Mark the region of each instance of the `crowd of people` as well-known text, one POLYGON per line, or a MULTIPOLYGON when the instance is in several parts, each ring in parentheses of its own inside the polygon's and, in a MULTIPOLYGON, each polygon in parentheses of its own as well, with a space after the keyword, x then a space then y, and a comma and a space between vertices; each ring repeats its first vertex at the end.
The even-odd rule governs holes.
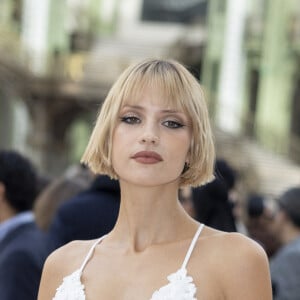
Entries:
MULTIPOLYGON (((96 126, 84 159, 86 164, 77 166, 60 177, 41 184, 39 174, 27 156, 12 150, 0 150, 0 294, 2 300, 63 299, 85 299, 85 293, 114 295, 116 299, 123 299, 120 295, 128 293, 124 299, 142 299, 144 294, 150 293, 152 299, 195 299, 197 281, 205 281, 206 287, 199 288, 202 295, 216 299, 271 299, 268 289, 268 279, 272 288, 273 300, 299 300, 300 291, 300 184, 285 191, 275 199, 270 199, 260 193, 249 194, 243 203, 244 215, 237 215, 232 195, 238 174, 226 160, 209 158, 213 163, 211 173, 215 177, 211 180, 208 166, 205 174, 196 174, 192 164, 204 154, 194 145, 194 149, 170 147, 169 154, 152 154, 160 142, 157 131, 171 144, 175 142, 174 138, 190 140, 197 132, 189 132, 188 126, 182 125, 192 113, 178 98, 162 102, 161 98, 177 95, 170 87, 170 82, 175 82, 183 96, 186 87, 195 89, 187 92, 194 101, 192 109, 199 109, 200 119, 193 126, 202 126, 206 139, 210 132, 201 122, 206 118, 205 109, 196 103, 199 92, 192 79, 180 65, 172 61, 148 61, 129 70, 112 89, 102 117, 111 120, 102 119, 104 133, 96 126), (120 101, 121 120, 116 127, 117 136, 108 136, 113 145, 125 145, 124 128, 130 132, 128 138, 135 138, 136 131, 140 151, 134 158, 133 166, 127 165, 115 148, 103 147, 109 160, 100 161, 98 152, 94 148, 110 125, 116 123, 108 113, 108 109, 115 111, 112 101, 120 101), (240 272, 238 258, 232 258, 230 254, 234 247, 239 247, 241 256, 244 248, 248 248, 244 258, 249 259, 249 263, 243 262, 247 267, 252 261, 253 275, 249 270, 241 272, 240 285, 223 278, 220 282, 221 287, 215 288, 215 282, 221 272, 240 272), (78 277, 92 258, 96 267, 89 264, 83 280, 89 284, 89 290, 72 288, 71 295, 64 285, 57 285, 58 281, 74 280, 73 265, 79 263, 79 259, 83 260, 78 277), (174 269, 190 240, 193 240, 181 268, 168 277, 169 283, 152 294, 149 282, 155 286, 161 286, 160 274, 174 269), (118 273, 121 278, 115 278, 120 288, 105 286, 116 268, 114 264, 120 269, 133 267, 126 275, 118 273), (150 179, 140 164, 151 164, 153 171, 163 161, 165 168, 150 179), (94 284, 93 278, 97 265, 104 269, 96 275, 105 279, 98 289, 94 284), (179 280, 186 280, 188 298, 180 297, 179 280), (242 285, 247 278, 252 281, 248 289, 256 287, 258 291, 249 291, 242 285), (124 283, 134 281, 141 287, 124 288, 124 283), (150 199, 158 195, 164 198, 165 204, 150 199), (139 277, 134 271, 146 272, 142 268, 147 267, 147 275, 139 277), (129 92, 133 85, 141 87, 141 92, 129 92), (119 94, 127 95, 132 102, 127 99, 116 100, 119 94), (185 272, 189 261, 192 277, 187 276, 185 272), (170 166, 173 152, 178 160, 170 166), (226 265, 226 260, 235 264, 234 268, 226 265), (214 279, 204 279, 211 271, 214 279), (111 164, 117 167, 112 174, 111 164), (137 194, 146 199, 135 199, 137 194), (197 273, 197 268, 203 268, 203 272, 197 273), (177 197, 179 206, 172 200, 177 197), (52 290, 51 286, 56 286, 57 292, 52 290), (78 240, 87 241, 78 245, 78 240), (144 89, 148 92, 147 96, 143 94, 144 89), (218 273, 212 265, 217 265, 218 273), (95 250, 101 244, 101 249, 95 250)), ((240 274, 234 274, 236 282, 240 274)))

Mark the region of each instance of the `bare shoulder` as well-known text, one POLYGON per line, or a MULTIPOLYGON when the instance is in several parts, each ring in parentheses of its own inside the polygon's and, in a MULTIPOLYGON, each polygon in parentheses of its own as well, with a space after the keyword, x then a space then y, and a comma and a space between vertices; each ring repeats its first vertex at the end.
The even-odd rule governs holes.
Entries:
POLYGON ((45 267, 50 267, 54 264, 55 269, 59 271, 65 269, 68 271, 74 268, 78 267, 78 263, 82 262, 84 257, 92 246, 95 241, 73 241, 59 248, 50 254, 46 260, 45 267))
POLYGON ((59 248, 50 254, 46 260, 44 266, 40 286, 38 299, 42 299, 44 300, 51 299, 54 297, 56 289, 59 287, 62 282, 64 277, 69 275, 75 271, 79 269, 90 249, 95 241, 73 241, 59 248))
POLYGON ((220 238, 220 242, 223 246, 223 250, 228 256, 232 256, 232 259, 238 259, 245 258, 253 260, 261 259, 263 260, 267 259, 266 254, 264 250, 258 243, 244 235, 239 233, 224 233, 220 238))
POLYGON ((208 228, 204 237, 207 241, 206 249, 215 263, 215 272, 218 278, 218 282, 222 288, 226 299, 263 299, 265 300, 272 299, 271 287, 271 283, 269 271, 268 259, 264 250, 258 243, 242 234, 238 233, 227 233, 208 228))
MULTIPOLYGON (((204 240, 206 241, 208 245, 214 248, 213 252, 221 252, 223 257, 225 256, 234 260, 240 260, 242 257, 252 259, 267 259, 266 254, 263 248, 256 242, 243 234, 235 232, 224 232, 207 227, 203 235, 204 240)), ((215 253, 219 255, 221 253, 215 253)))

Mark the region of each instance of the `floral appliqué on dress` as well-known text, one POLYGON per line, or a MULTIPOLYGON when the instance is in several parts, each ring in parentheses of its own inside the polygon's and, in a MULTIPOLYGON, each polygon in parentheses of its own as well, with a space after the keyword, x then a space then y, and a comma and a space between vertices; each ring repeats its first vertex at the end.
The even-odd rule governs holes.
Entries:
POLYGON ((187 270, 184 268, 180 268, 177 272, 173 273, 167 277, 169 283, 158 290, 152 296, 151 300, 197 300, 194 296, 196 292, 196 288, 193 282, 193 278, 187 275, 187 270))
POLYGON ((85 288, 80 279, 81 275, 81 270, 78 270, 63 279, 63 283, 61 284, 59 288, 57 288, 55 296, 52 300, 84 300, 86 299, 84 289, 85 288))

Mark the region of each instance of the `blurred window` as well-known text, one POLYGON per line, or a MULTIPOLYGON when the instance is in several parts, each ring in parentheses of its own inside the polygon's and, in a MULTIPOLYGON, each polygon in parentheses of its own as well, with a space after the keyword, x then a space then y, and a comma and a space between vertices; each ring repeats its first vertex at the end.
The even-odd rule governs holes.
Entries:
POLYGON ((205 18, 207 11, 207 0, 151 0, 144 0, 142 10, 142 20, 145 21, 173 22, 184 23, 192 23, 200 19, 200 20, 205 18))

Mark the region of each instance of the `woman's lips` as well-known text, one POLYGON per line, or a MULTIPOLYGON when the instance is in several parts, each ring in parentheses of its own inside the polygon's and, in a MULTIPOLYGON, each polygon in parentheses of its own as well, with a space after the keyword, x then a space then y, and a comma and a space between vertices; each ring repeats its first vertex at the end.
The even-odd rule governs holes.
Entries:
POLYGON ((154 164, 162 161, 163 160, 161 156, 157 153, 153 151, 140 151, 133 155, 132 158, 133 159, 140 163, 147 164, 154 164))

